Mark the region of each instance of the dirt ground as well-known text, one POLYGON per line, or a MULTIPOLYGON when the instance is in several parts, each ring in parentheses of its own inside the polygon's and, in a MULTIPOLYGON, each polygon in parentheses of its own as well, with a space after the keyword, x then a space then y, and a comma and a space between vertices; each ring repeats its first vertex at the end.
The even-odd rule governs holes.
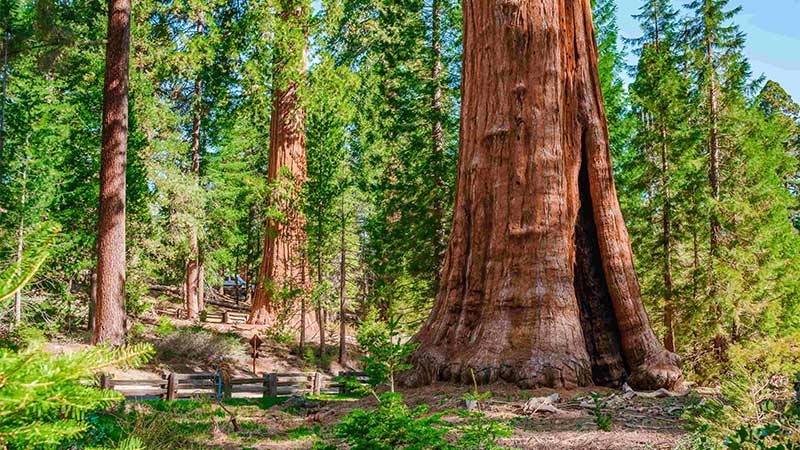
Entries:
MULTIPOLYGON (((682 397, 654 399, 637 397, 622 399, 622 393, 600 388, 579 390, 559 393, 559 399, 554 405, 559 412, 524 412, 524 406, 530 397, 547 397, 555 392, 546 390, 526 391, 504 384, 480 387, 482 392, 491 391, 494 397, 482 402, 481 410, 488 417, 510 425, 513 431, 513 436, 501 440, 499 444, 508 448, 546 450, 569 449, 604 450, 665 449, 687 449, 687 432, 682 429, 680 415, 687 400, 682 397), (606 404, 602 411, 612 417, 611 431, 601 431, 597 429, 591 406, 591 393, 599 394, 606 404)), ((237 437, 231 432, 229 424, 223 424, 208 448, 221 448, 227 450, 242 448, 265 449, 309 449, 313 444, 312 436, 292 436, 298 428, 319 426, 326 428, 338 423, 342 417, 355 408, 368 409, 376 407, 377 401, 370 396, 353 402, 334 401, 322 402, 307 409, 276 405, 265 411, 251 411, 251 416, 243 415, 239 418, 244 422, 256 422, 264 429, 272 430, 270 435, 255 433, 249 447, 241 447, 241 434, 237 437)), ((403 391, 404 398, 410 405, 429 404, 432 413, 463 407, 462 394, 470 391, 470 387, 445 384, 439 384, 423 388, 403 391)))
MULTIPOLYGON (((681 449, 688 448, 680 417, 688 397, 647 398, 601 388, 558 392, 558 400, 552 404, 553 412, 526 410, 525 405, 532 398, 544 398, 556 393, 551 390, 521 390, 515 386, 501 383, 480 387, 480 392, 492 392, 491 398, 480 403, 480 410, 488 417, 510 425, 514 435, 501 441, 501 445, 511 448, 553 450, 562 449, 613 450, 660 449, 681 449), (611 431, 598 430, 595 417, 598 413, 610 416, 611 431), (593 393, 599 397, 603 408, 594 408, 593 393)), ((317 400, 312 407, 277 404, 268 406, 230 405, 242 426, 241 432, 234 433, 226 419, 217 417, 196 424, 207 437, 200 448, 232 450, 237 449, 309 449, 315 440, 312 429, 327 429, 340 421, 342 417, 355 408, 370 409, 377 405, 377 400, 372 396, 357 400, 317 400)), ((433 386, 401 391, 409 406, 427 404, 435 412, 464 408, 463 394, 473 391, 471 386, 439 384, 433 386)), ((257 361, 256 373, 307 370, 309 364, 290 352, 290 346, 266 340, 262 355, 257 361)), ((165 368, 182 373, 212 371, 211 362, 200 361, 184 362, 175 360, 163 361, 157 359, 138 369, 114 372, 115 379, 158 379, 165 368)), ((252 374, 252 361, 246 353, 246 342, 258 329, 245 325, 219 325, 203 324, 206 330, 238 339, 242 349, 227 357, 237 377, 252 374)), ((53 352, 71 352, 84 347, 84 343, 49 343, 47 350, 53 352)), ((141 339, 159 339, 152 333, 158 319, 145 320, 147 331, 141 339)), ((325 369, 334 374, 345 368, 332 363, 325 369)), ((187 321, 173 321, 177 327, 193 326, 187 321)), ((209 361, 217 356, 208 355, 209 361)))

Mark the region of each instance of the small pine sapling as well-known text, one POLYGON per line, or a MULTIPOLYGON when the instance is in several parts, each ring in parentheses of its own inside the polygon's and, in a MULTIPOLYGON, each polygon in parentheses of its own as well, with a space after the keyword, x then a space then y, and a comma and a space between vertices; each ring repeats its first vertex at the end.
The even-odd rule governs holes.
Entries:
POLYGON ((395 377, 398 372, 410 369, 412 366, 406 362, 411 354, 416 348, 416 343, 403 342, 400 334, 399 319, 391 317, 387 323, 377 322, 372 314, 362 325, 357 336, 358 343, 368 353, 363 359, 368 380, 368 384, 374 388, 383 383, 387 383, 391 392, 395 392, 395 377))

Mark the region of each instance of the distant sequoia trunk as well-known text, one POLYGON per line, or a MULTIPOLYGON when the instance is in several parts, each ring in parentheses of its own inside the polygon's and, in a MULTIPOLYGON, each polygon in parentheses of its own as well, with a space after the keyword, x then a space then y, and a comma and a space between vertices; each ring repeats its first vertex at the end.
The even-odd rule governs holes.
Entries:
MULTIPOLYGON (((292 39, 298 36, 288 32, 275 54, 276 82, 271 120, 268 180, 274 187, 270 200, 271 209, 282 212, 283 220, 268 219, 265 233, 263 259, 260 268, 248 323, 263 325, 281 324, 300 331, 302 345, 305 340, 305 331, 313 315, 306 314, 305 299, 310 281, 307 256, 305 252, 306 236, 304 230, 305 222, 300 210, 299 196, 307 175, 304 123, 304 112, 299 102, 298 81, 304 76, 307 64, 305 39, 292 39), (293 293, 285 298, 284 293, 293 293)), ((281 14, 281 19, 290 27, 304 27, 305 13, 300 1, 289 0, 281 14)))
POLYGON ((676 387, 682 379, 678 356, 664 350, 650 327, 634 270, 630 242, 620 209, 613 180, 606 121, 599 84, 596 47, 589 0, 469 0, 464 2, 463 101, 459 171, 452 232, 441 276, 440 290, 431 316, 415 338, 420 345, 412 358, 415 368, 405 381, 412 385, 441 381, 471 382, 472 371, 481 384, 501 379, 525 387, 543 386, 565 388, 594 384, 618 386, 625 381, 637 389, 676 387))

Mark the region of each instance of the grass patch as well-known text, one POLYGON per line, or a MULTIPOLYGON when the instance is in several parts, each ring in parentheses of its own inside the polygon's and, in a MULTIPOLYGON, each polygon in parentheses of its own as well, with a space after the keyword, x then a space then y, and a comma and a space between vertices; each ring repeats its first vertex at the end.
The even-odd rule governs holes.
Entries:
POLYGON ((347 394, 339 394, 323 393, 318 395, 307 395, 304 397, 310 400, 325 401, 343 401, 347 402, 361 400, 363 396, 356 394, 351 393, 347 394))

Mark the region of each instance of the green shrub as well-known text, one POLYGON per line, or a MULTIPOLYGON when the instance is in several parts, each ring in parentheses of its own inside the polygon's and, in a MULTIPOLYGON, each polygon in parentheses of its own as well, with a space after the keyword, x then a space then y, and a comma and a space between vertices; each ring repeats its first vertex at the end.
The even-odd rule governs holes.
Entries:
POLYGON ((723 445, 732 450, 800 450, 800 406, 793 405, 773 419, 772 423, 761 425, 744 425, 726 438, 723 445))
POLYGON ((367 352, 363 359, 369 384, 374 387, 386 382, 389 386, 392 393, 395 389, 395 376, 398 372, 410 369, 412 366, 406 362, 417 346, 415 343, 403 342, 400 336, 400 323, 398 318, 392 318, 386 323, 377 321, 374 313, 371 313, 366 320, 362 322, 357 335, 358 344, 367 352))
POLYGON ((497 449, 497 439, 510 435, 510 429, 505 425, 487 419, 481 414, 460 413, 461 424, 443 420, 444 413, 430 414, 427 405, 410 408, 404 404, 400 395, 395 393, 387 393, 380 397, 381 403, 375 411, 353 410, 335 428, 335 437, 342 441, 342 445, 315 443, 314 450, 336 450, 343 447, 352 450, 384 450, 407 449, 445 450, 497 449))
POLYGON ((313 348, 307 345, 304 350, 303 359, 306 367, 310 367, 312 368, 316 367, 317 363, 317 359, 313 348))
POLYGON ((213 333, 198 326, 177 329, 170 323, 173 331, 162 336, 156 343, 159 361, 175 360, 183 363, 216 364, 222 359, 245 357, 246 345, 237 334, 213 333))
POLYGON ((135 317, 138 317, 153 309, 154 304, 153 299, 147 297, 149 290, 149 285, 145 282, 129 278, 126 283, 126 295, 125 308, 127 313, 135 317))
POLYGON ((291 344, 294 340, 293 336, 289 333, 274 329, 272 329, 267 332, 267 337, 271 339, 278 344, 287 345, 291 344))
POLYGON ((146 332, 145 326, 141 323, 137 323, 133 324, 130 329, 128 335, 129 340, 132 341, 138 340, 142 338, 146 332))
MULTIPOLYGON (((794 391, 791 377, 787 376, 800 370, 800 346, 795 335, 732 346, 729 352, 730 358, 726 376, 721 385, 723 394, 718 398, 695 398, 687 407, 684 418, 693 434, 693 438, 698 448, 723 448, 726 442, 737 442, 750 432, 765 433, 768 440, 774 440, 775 436, 769 433, 770 428, 792 417, 791 406, 794 400, 794 391)), ((742 448, 749 448, 750 442, 745 441, 742 448)))
POLYGON ((611 415, 603 411, 607 406, 607 402, 599 395, 595 393, 592 393, 593 405, 590 411, 593 417, 598 430, 608 432, 612 431, 613 425, 613 419, 611 415))
POLYGON ((165 316, 160 316, 158 322, 155 328, 156 334, 161 337, 164 337, 173 333, 178 329, 172 322, 170 318, 165 316))

